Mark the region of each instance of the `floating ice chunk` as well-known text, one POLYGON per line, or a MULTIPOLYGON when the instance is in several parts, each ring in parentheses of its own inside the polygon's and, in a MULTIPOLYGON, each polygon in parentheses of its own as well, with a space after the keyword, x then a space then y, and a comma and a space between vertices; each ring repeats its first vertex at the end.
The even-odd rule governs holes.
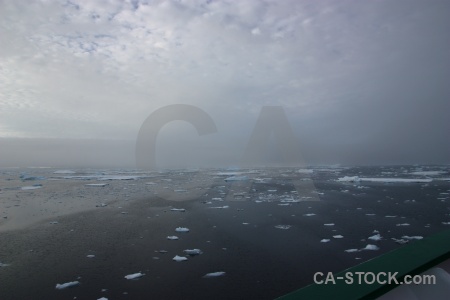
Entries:
POLYGON ((177 232, 189 232, 189 229, 185 227, 178 227, 174 230, 177 232))
POLYGON ((435 176, 447 173, 444 171, 415 171, 417 172, 413 172, 410 174, 415 175, 431 176, 435 176))
POLYGON ((372 240, 377 241, 381 240, 382 238, 380 234, 376 234, 374 235, 369 237, 368 239, 372 240))
POLYGON ((429 178, 427 179, 407 178, 360 178, 360 181, 374 182, 393 183, 425 183, 432 182, 433 179, 429 178))
POLYGON ((90 184, 85 184, 86 186, 95 187, 104 187, 110 184, 106 183, 92 183, 90 184))
POLYGON ((207 274, 202 277, 204 278, 212 278, 217 277, 224 276, 226 273, 222 271, 217 272, 207 273, 207 274))
POLYGON ((278 225, 274 226, 275 228, 280 229, 286 230, 291 228, 293 226, 289 225, 278 225))
POLYGON ((61 284, 56 284, 56 287, 55 288, 60 290, 70 287, 79 285, 81 283, 78 281, 71 281, 73 282, 69 282, 61 284))
POLYGON ((443 225, 450 225, 450 222, 442 222, 443 225))
POLYGON ((214 197, 216 198, 213 198, 210 200, 215 201, 223 201, 223 199, 218 197, 214 197))
POLYGON ((392 238, 393 241, 399 244, 405 244, 409 242, 409 240, 401 239, 392 238))
POLYGON ((360 180, 361 179, 357 176, 346 176, 344 177, 338 178, 337 182, 359 182, 360 180))
POLYGON ((138 272, 139 273, 130 274, 125 276, 124 278, 128 280, 132 280, 137 279, 145 275, 144 273, 138 272))
POLYGON ((245 222, 241 224, 245 225, 249 225, 249 223, 245 222))
POLYGON ((108 205, 104 203, 102 203, 98 205, 95 206, 98 207, 105 207, 108 205))
POLYGON ((232 177, 228 177, 224 179, 226 182, 233 181, 244 181, 248 180, 248 177, 246 176, 230 176, 232 177))
POLYGON ((5 267, 9 266, 9 264, 1 263, 0 261, 0 267, 5 267))
POLYGON ((334 235, 333 238, 338 239, 340 239, 344 237, 345 236, 339 235, 334 235))
POLYGON ((186 257, 182 256, 180 256, 176 255, 173 259, 174 261, 179 262, 186 261, 187 259, 186 257))
POLYGON ((333 223, 328 223, 324 224, 324 226, 335 226, 335 224, 333 223))
POLYGON ((58 224, 58 221, 53 221, 49 222, 49 223, 53 225, 58 224))
MULTIPOLYGON (((290 206, 290 204, 288 203, 281 203, 277 205, 281 206, 290 206)), ((255 202, 256 202, 256 201, 255 200, 255 202)))
POLYGON ((230 207, 227 205, 226 206, 216 207, 209 207, 212 209, 226 209, 230 207))
POLYGON ((402 236, 402 239, 411 240, 415 240, 413 239, 420 240, 424 238, 421 236, 402 236))
POLYGON ((369 216, 374 216, 377 214, 371 213, 367 213, 364 215, 369 216))
POLYGON ((76 172, 72 170, 56 170, 58 171, 54 171, 53 174, 75 174, 76 172))
POLYGON ((354 252, 358 252, 360 250, 356 249, 352 248, 354 249, 348 249, 344 251, 350 253, 354 252))
POLYGON ((174 192, 179 193, 183 193, 188 192, 188 190, 182 189, 178 189, 174 190, 174 192))
POLYGON ((271 189, 266 191, 270 192, 277 192, 277 190, 275 189, 271 189))
POLYGON ((42 188, 42 185, 40 184, 36 184, 38 185, 29 186, 25 186, 21 187, 21 190, 31 190, 38 189, 42 188))
POLYGON ((188 255, 192 256, 199 255, 203 253, 200 249, 187 249, 182 251, 188 255))
POLYGON ((94 255, 87 255, 87 258, 94 258, 96 256, 94 255))
POLYGON ((400 224, 396 224, 396 226, 410 226, 410 224, 408 223, 404 223, 400 224))
POLYGON ((330 242, 330 239, 323 239, 319 242, 324 243, 330 242))
POLYGON ((302 216, 307 216, 308 217, 317 215, 314 213, 307 213, 309 214, 305 214, 302 216))
POLYGON ((180 239, 176 236, 167 236, 167 239, 170 240, 177 240, 180 239))
POLYGON ((366 245, 366 247, 361 249, 362 250, 379 250, 379 247, 375 245, 371 244, 367 244, 369 245, 366 245))
POLYGON ((187 211, 183 208, 179 209, 175 208, 172 208, 171 211, 180 212, 184 212, 187 211))
POLYGON ((100 297, 102 298, 98 298, 97 300, 108 300, 108 298, 104 297, 100 297))
POLYGON ((298 173, 305 174, 311 174, 315 171, 314 170, 310 169, 300 169, 296 172, 298 173))
POLYGON ((384 217, 389 218, 393 218, 398 217, 393 215, 392 215, 388 215, 384 217))

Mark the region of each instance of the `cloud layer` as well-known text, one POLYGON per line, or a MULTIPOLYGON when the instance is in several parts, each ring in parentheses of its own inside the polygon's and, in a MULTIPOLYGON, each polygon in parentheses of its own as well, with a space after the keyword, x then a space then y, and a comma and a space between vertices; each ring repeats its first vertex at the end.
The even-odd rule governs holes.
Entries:
POLYGON ((303 147, 306 159, 321 160, 312 153, 323 153, 323 158, 353 162, 399 162, 407 156, 409 161, 449 162, 450 144, 448 137, 450 102, 450 39, 447 30, 450 26, 450 6, 447 1, 249 1, 10 1, 0 2, 0 28, 2 44, 0 51, 0 138, 110 139, 134 142, 140 127, 150 113, 169 104, 182 103, 198 106, 207 112, 216 122, 219 133, 200 142, 184 122, 176 122, 166 128, 161 142, 173 147, 181 137, 216 153, 230 151, 226 146, 237 141, 245 143, 234 149, 243 149, 263 106, 282 106, 303 147))

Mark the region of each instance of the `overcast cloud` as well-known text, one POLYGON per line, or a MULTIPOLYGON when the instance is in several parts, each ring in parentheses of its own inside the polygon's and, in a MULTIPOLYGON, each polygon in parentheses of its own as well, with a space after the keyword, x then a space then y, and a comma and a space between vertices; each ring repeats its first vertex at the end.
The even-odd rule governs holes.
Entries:
POLYGON ((216 165, 238 165, 263 106, 282 106, 300 144, 301 153, 306 164, 321 163, 371 164, 388 163, 450 163, 450 33, 450 2, 445 0, 347 1, 261 1, 119 1, 14 1, 0 1, 0 165, 75 165, 134 166, 134 145, 141 125, 152 112, 167 105, 181 103, 197 106, 210 115, 217 127, 217 133, 199 137, 194 128, 186 122, 178 121, 166 125, 159 134, 157 158, 162 167, 168 164, 184 167, 216 165))

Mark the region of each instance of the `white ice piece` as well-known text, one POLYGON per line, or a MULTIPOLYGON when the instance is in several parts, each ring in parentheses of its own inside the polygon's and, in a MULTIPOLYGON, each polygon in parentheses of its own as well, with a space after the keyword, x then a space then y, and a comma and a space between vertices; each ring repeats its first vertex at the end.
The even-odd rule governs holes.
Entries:
POLYGON ((338 239, 342 238, 345 236, 339 235, 334 235, 333 238, 338 239))
POLYGON ((354 252, 358 252, 360 250, 356 249, 352 248, 354 249, 348 249, 344 251, 350 253, 354 252))
POLYGON ((324 226, 335 226, 335 224, 333 223, 328 223, 324 224, 324 226))
POLYGON ((396 224, 396 226, 410 226, 410 224, 408 223, 403 223, 399 224, 396 224))
POLYGON ((377 241, 381 240, 382 238, 380 234, 376 234, 374 235, 369 237, 368 239, 372 240, 377 241))
POLYGON ((94 255, 90 254, 92 255, 87 255, 87 258, 94 258, 96 256, 94 255))
POLYGON ((324 243, 330 242, 330 239, 323 239, 319 242, 324 243))
POLYGON ((291 225, 277 225, 273 227, 276 227, 274 228, 286 230, 291 228, 291 225))
POLYGON ((145 275, 144 273, 138 272, 139 273, 130 274, 125 276, 124 278, 130 280, 137 279, 145 275))
POLYGON ((307 213, 309 214, 304 214, 304 216, 311 217, 309 216, 314 216, 317 214, 311 213, 307 213))
POLYGON ((79 285, 81 283, 78 281, 71 281, 73 282, 69 282, 61 284, 56 284, 56 289, 62 290, 63 289, 70 287, 79 285))
POLYGON ((209 208, 213 209, 226 209, 230 207, 227 205, 226 206, 212 207, 209 208))
POLYGON ((167 236, 167 239, 170 240, 177 240, 180 239, 176 236, 167 236))
POLYGON ((416 240, 420 240, 424 238, 421 236, 402 236, 402 239, 410 240, 414 240, 414 239, 416 240))
POLYGON ((178 227, 174 230, 177 232, 189 232, 189 229, 185 227, 178 227))
POLYGON ((42 185, 35 185, 31 186, 25 186, 21 187, 21 190, 31 190, 38 189, 42 188, 42 185))
POLYGON ((207 274, 202 277, 204 278, 212 278, 217 277, 224 276, 226 273, 222 271, 218 271, 218 272, 207 273, 207 274))
POLYGON ((183 208, 178 209, 176 208, 172 208, 171 211, 180 212, 184 212, 187 211, 183 208))
POLYGON ((200 249, 187 249, 182 252, 186 253, 187 255, 196 256, 194 255, 199 255, 203 253, 200 249))
POLYGON ((362 248, 362 250, 379 250, 379 247, 375 245, 371 244, 367 244, 365 248, 362 248))
POLYGON ((177 256, 173 257, 173 260, 177 262, 180 262, 188 260, 187 257, 175 255, 177 256))

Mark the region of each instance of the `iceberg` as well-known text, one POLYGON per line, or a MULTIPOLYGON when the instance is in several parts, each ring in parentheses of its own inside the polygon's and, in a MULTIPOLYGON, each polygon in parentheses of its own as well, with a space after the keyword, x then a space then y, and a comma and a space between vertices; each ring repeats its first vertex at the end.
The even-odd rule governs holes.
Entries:
POLYGON ((354 249, 348 249, 344 251, 350 253, 354 252, 358 252, 360 250, 356 249, 352 248, 354 249))
POLYGON ((323 243, 330 242, 330 239, 323 239, 319 242, 323 243))
POLYGON ((344 237, 345 236, 339 235, 334 235, 333 238, 338 239, 340 239, 344 237))
POLYGON ((414 239, 416 240, 420 240, 424 238, 421 236, 402 236, 402 239, 410 240, 414 240, 414 239))
POLYGON ((177 240, 180 239, 176 236, 167 236, 167 239, 170 240, 177 240))
POLYGON ((69 282, 61 284, 56 284, 56 287, 55 288, 60 290, 70 287, 79 285, 81 283, 78 281, 71 281, 73 282, 69 282))

